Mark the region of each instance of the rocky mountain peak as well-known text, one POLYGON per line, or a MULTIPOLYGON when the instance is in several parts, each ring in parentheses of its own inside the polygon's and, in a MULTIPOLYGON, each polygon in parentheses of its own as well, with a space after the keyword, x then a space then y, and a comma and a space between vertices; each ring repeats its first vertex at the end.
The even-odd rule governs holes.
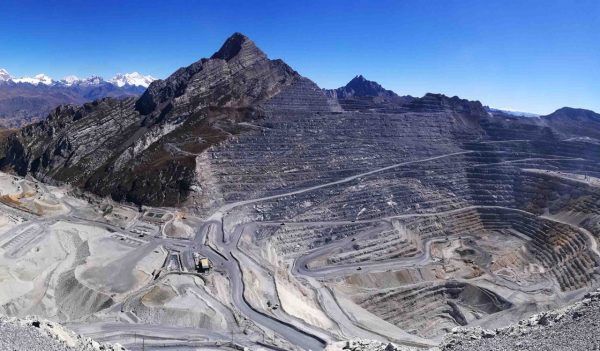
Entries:
POLYGON ((367 80, 363 75, 357 75, 348 83, 343 87, 336 89, 337 96, 343 98, 354 97, 352 96, 361 97, 397 97, 398 95, 392 91, 384 89, 381 85, 374 81, 367 80))
POLYGON ((224 60, 229 61, 243 53, 246 55, 257 55, 266 58, 266 56, 255 44, 255 43, 242 33, 237 32, 228 38, 219 50, 211 56, 211 59, 220 59, 224 60))
POLYGON ((351 85, 370 85, 373 83, 376 85, 380 86, 379 84, 373 81, 370 81, 366 79, 363 75, 358 75, 354 77, 346 86, 351 85))
POLYGON ((298 74, 281 60, 269 60, 266 54, 257 47, 252 40, 240 33, 235 33, 224 42, 219 50, 208 59, 204 58, 186 67, 181 68, 165 79, 152 83, 147 90, 136 103, 136 109, 143 115, 154 115, 146 121, 154 120, 157 116, 161 119, 169 114, 175 116, 185 115, 190 109, 188 104, 194 104, 194 110, 209 107, 246 107, 267 99, 278 93, 281 89, 299 78, 298 74))

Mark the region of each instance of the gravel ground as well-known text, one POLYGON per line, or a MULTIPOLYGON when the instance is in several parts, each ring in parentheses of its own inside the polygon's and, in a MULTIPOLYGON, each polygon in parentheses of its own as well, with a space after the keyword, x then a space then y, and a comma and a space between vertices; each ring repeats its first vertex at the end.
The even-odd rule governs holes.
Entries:
MULTIPOLYGON (((507 350, 522 351, 567 351, 600 350, 600 289, 586 295, 583 300, 564 308, 534 315, 528 319, 507 327, 488 331, 479 327, 469 328, 458 327, 446 336, 440 346, 428 351, 503 351, 507 350)), ((64 328, 59 324, 32 317, 24 319, 9 318, 0 316, 0 351, 8 350, 13 351, 29 350, 44 351, 121 351, 126 349, 119 345, 101 344, 64 328)), ((352 340, 329 346, 328 350, 375 351, 409 351, 414 349, 391 344, 365 340, 352 340)))
POLYGON ((582 301, 558 310, 537 314, 528 319, 511 326, 494 330, 486 330, 479 328, 455 328, 452 333, 448 334, 439 348, 444 351, 464 351, 479 350, 494 351, 499 350, 564 351, 575 351, 600 350, 600 291, 587 294, 582 301))
POLYGON ((32 317, 24 319, 8 318, 0 315, 0 351, 20 351, 24 350, 29 351, 96 351, 100 350, 113 351, 121 351, 126 349, 117 344, 114 345, 102 344, 76 334, 64 328, 59 324, 39 319, 32 317))
MULTIPOLYGON (((506 327, 493 330, 488 330, 477 327, 458 327, 453 329, 451 333, 447 334, 441 344, 426 351, 587 351, 600 350, 600 289, 586 295, 583 300, 563 308, 534 315, 527 319, 506 327)), ((370 340, 361 340, 357 339, 332 345, 326 351, 413 351, 413 348, 370 340)))

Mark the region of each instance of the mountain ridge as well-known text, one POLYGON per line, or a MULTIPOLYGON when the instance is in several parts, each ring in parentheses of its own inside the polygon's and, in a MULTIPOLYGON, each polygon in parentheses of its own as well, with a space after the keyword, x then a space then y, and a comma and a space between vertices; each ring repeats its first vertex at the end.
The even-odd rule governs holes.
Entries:
POLYGON ((27 84, 36 85, 40 84, 49 85, 56 85, 69 86, 77 84, 98 84, 106 82, 116 85, 120 87, 127 85, 134 86, 141 86, 145 88, 153 81, 157 79, 149 75, 143 75, 138 72, 127 73, 123 74, 119 73, 113 76, 111 79, 107 80, 97 75, 93 75, 86 78, 80 78, 74 75, 69 75, 59 80, 55 80, 43 73, 38 74, 33 77, 24 77, 18 78, 12 77, 6 69, 0 68, 0 84, 4 83, 27 84))
MULTIPOLYGON (((27 127, 9 137, 0 164, 5 169, 15 169, 20 175, 29 173, 41 179, 70 183, 102 196, 110 196, 116 200, 144 204, 178 206, 193 203, 206 207, 226 199, 206 193, 201 160, 208 156, 207 150, 218 149, 230 141, 254 135, 262 128, 271 128, 271 124, 282 119, 305 115, 362 113, 366 117, 382 119, 389 115, 412 119, 415 113, 441 124, 447 124, 444 138, 455 148, 470 139, 486 137, 491 127, 505 123, 491 119, 481 103, 438 94, 428 94, 419 98, 400 96, 361 76, 355 77, 342 91, 351 92, 340 97, 330 90, 323 90, 279 59, 271 60, 249 38, 240 33, 235 33, 209 58, 204 58, 177 70, 166 79, 153 81, 139 98, 115 99, 107 98, 77 107, 64 107, 55 109, 48 120, 27 127)), ((543 130, 554 126, 533 124, 539 135, 548 135, 543 130)), ((532 122, 516 118, 515 123, 529 126, 532 122)), ((389 147, 401 149, 392 139, 389 147)))

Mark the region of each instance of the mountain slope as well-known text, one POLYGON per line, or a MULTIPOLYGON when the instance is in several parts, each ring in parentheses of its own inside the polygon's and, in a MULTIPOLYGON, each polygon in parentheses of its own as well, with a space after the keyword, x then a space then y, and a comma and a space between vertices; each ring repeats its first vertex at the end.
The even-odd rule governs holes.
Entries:
POLYGON ((555 129, 568 136, 586 136, 600 141, 600 114, 594 112, 589 110, 564 107, 546 116, 541 117, 546 124, 555 129))
POLYGON ((209 59, 203 59, 185 68, 181 68, 165 80, 153 82, 137 101, 106 99, 77 108, 63 107, 56 109, 48 120, 25 128, 11 139, 3 164, 12 167, 21 174, 31 173, 41 178, 72 183, 102 195, 110 195, 116 199, 150 204, 175 205, 184 202, 194 179, 196 155, 212 145, 240 132, 246 128, 241 122, 250 121, 265 112, 260 105, 292 85, 313 84, 315 93, 323 95, 313 82, 308 82, 280 60, 271 60, 246 37, 236 33, 226 41, 222 48, 209 59))

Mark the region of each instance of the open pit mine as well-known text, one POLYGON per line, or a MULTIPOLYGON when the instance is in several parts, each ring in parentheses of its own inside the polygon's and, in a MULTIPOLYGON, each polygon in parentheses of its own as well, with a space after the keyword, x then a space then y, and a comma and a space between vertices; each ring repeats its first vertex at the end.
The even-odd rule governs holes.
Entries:
POLYGON ((280 60, 271 60, 246 36, 236 33, 214 54, 153 83, 139 98, 107 98, 79 106, 59 106, 43 121, 0 134, 0 313, 8 318, 44 318, 102 343, 119 344, 130 350, 154 349, 189 350, 337 350, 363 344, 354 350, 421 350, 436 348, 455 327, 477 327, 494 330, 545 311, 570 305, 598 287, 600 258, 600 114, 568 107, 542 117, 518 117, 485 108, 481 103, 432 93, 422 97, 400 96, 359 75, 339 90, 323 90, 280 60))

